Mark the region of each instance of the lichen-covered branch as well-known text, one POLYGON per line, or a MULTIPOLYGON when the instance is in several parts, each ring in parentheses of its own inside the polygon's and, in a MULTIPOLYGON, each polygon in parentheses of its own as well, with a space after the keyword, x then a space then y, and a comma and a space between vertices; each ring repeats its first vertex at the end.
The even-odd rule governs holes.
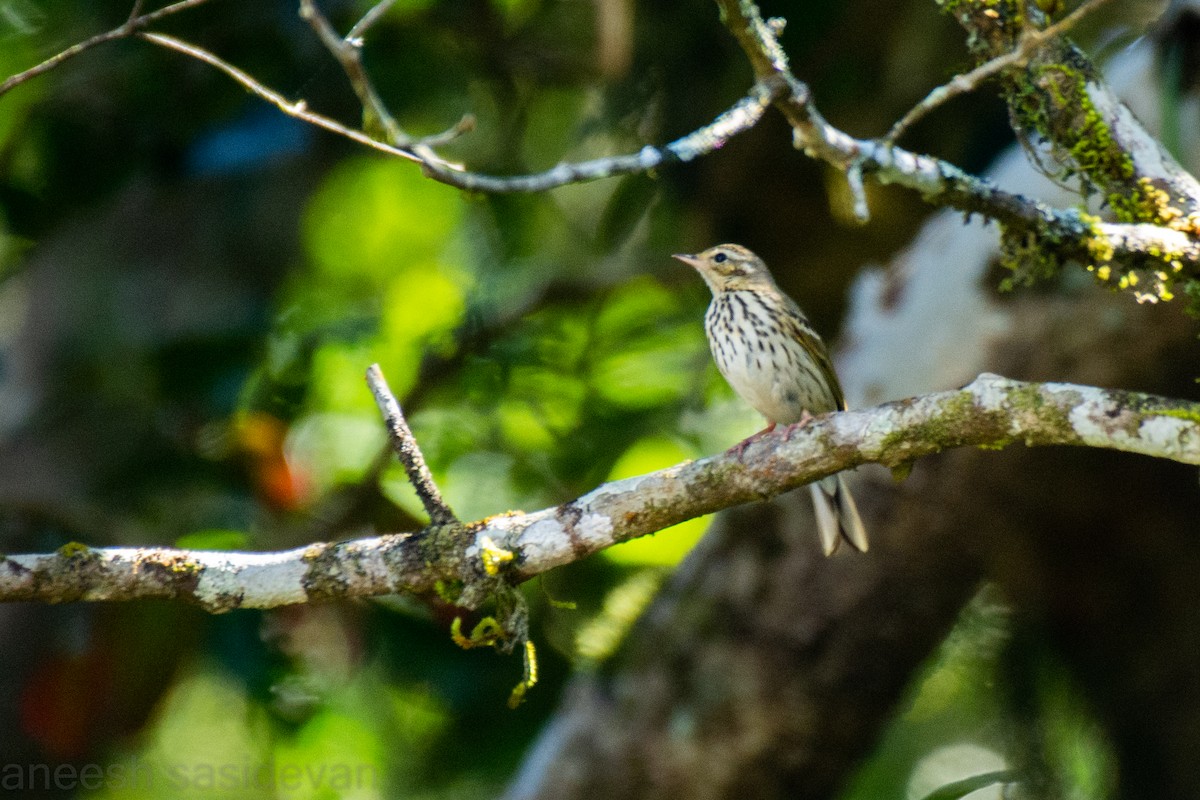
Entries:
POLYGON ((90 548, 75 543, 48 554, 0 557, 0 600, 77 601, 165 598, 188 601, 214 612, 402 592, 439 595, 458 604, 474 608, 493 595, 498 579, 514 584, 614 545, 707 513, 782 493, 821 477, 871 461, 894 467, 948 448, 971 446, 994 448, 1017 442, 1033 445, 1076 445, 1119 450, 1200 465, 1200 404, 1069 384, 1029 384, 984 374, 961 390, 941 392, 873 408, 821 417, 787 441, 776 435, 749 446, 741 459, 730 452, 604 485, 575 500, 536 512, 510 512, 468 524, 433 525, 418 532, 375 537, 269 553, 206 552, 159 548, 90 548))
POLYGON ((984 82, 1010 69, 1027 65, 1032 55, 1044 45, 1064 35, 1084 18, 1112 0, 1087 0, 1065 17, 1048 27, 1023 31, 1012 50, 991 58, 970 71, 956 75, 949 81, 933 90, 892 126, 884 140, 888 142, 895 142, 916 122, 952 98, 977 90, 984 82))
MULTIPOLYGON (((1038 28, 1046 22, 1036 7, 1023 2, 942 1, 945 8, 968 30, 970 48, 980 59, 993 59, 1020 41, 1037 40, 1028 57, 1012 64, 999 74, 1013 124, 1031 157, 1048 174, 1057 179, 1078 178, 1086 194, 1098 193, 1107 212, 1120 223, 1141 224, 1181 234, 1180 239, 1192 244, 1200 233, 1200 182, 1182 167, 1109 88, 1085 54, 1064 37, 1044 37, 1038 28)), ((1120 259, 1111 262, 1111 279, 1137 294, 1139 300, 1171 299, 1179 273, 1195 285, 1197 274, 1194 261, 1184 273, 1178 247, 1168 245, 1163 249, 1147 249, 1140 258, 1120 259)), ((1040 255, 1006 246, 1011 266, 1033 278, 1056 270, 1063 259, 1050 242, 1035 234, 1040 255)))
POLYGON ((1005 95, 1019 133, 1044 140, 1066 173, 1080 175, 1088 186, 1098 188, 1121 221, 1154 223, 1193 233, 1200 218, 1200 182, 1186 171, 1111 91, 1085 54, 1064 37, 1039 37, 1035 28, 1045 22, 1037 8, 1020 2, 943 1, 943 5, 968 32, 968 44, 979 58, 994 58, 1022 40, 1037 37, 1038 45, 1027 58, 1002 74, 1005 95), (1153 196, 1147 194, 1147 184, 1163 193, 1164 206, 1174 207, 1177 213, 1165 215, 1153 196))
MULTIPOLYGON (((753 0, 717 0, 724 22, 745 52, 761 85, 771 88, 776 106, 792 126, 795 147, 846 172, 857 192, 856 205, 863 217, 866 201, 861 189, 861 174, 871 174, 882 183, 894 183, 920 192, 928 202, 982 215, 1002 225, 1011 262, 1024 257, 1043 266, 1032 278, 1068 262, 1078 262, 1120 288, 1131 288, 1141 300, 1170 299, 1176 278, 1200 276, 1200 238, 1196 234, 1200 185, 1166 153, 1092 72, 1081 52, 1059 38, 1031 54, 1028 68, 1049 82, 1041 91, 1056 95, 1063 138, 1057 141, 1085 162, 1113 162, 1124 180, 1105 196, 1117 212, 1118 222, 1108 222, 1073 208, 1059 209, 997 187, 989 181, 968 174, 946 161, 900 149, 887 139, 857 139, 829 124, 814 106, 808 86, 794 77, 777 37, 782 21, 764 19, 753 0), (1078 92, 1067 96, 1064 82, 1052 76, 1068 74, 1048 64, 1044 51, 1067 52, 1081 77, 1078 92)), ((1011 53, 1020 39, 1015 34, 990 38, 991 57, 1011 53)), ((991 2, 963 2, 954 8, 969 8, 989 25, 995 24, 991 2)))

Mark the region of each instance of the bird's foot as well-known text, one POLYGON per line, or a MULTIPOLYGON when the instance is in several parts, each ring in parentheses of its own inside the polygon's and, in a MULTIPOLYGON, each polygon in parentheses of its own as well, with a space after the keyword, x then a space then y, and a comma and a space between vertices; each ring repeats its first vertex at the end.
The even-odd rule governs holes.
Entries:
POLYGON ((775 429, 777 423, 771 422, 762 430, 748 437, 737 444, 730 448, 730 452, 734 453, 740 462, 745 450, 749 445, 770 433, 775 429))
POLYGON ((784 431, 784 442, 789 441, 795 431, 803 428, 810 424, 814 418, 806 409, 799 420, 787 426, 784 431))

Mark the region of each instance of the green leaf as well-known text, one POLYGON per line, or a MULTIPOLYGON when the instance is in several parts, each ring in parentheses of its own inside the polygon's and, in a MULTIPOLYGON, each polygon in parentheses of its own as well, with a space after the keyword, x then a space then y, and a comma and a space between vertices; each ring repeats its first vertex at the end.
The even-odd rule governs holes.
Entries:
POLYGON ((1014 770, 1001 770, 981 774, 946 784, 927 795, 923 800, 957 800, 979 789, 999 783, 1010 783, 1018 780, 1019 776, 1014 770))

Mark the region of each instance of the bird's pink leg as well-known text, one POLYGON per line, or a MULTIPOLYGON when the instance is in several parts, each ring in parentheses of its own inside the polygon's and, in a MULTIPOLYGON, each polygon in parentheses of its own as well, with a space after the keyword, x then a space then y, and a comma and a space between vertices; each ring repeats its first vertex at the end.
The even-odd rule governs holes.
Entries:
POLYGON ((770 433, 777 427, 775 421, 770 421, 768 425, 762 430, 752 435, 730 448, 730 451, 735 453, 738 459, 741 460, 745 450, 750 444, 770 433))
POLYGON ((804 410, 801 417, 798 421, 787 426, 784 431, 784 442, 789 441, 793 433, 811 423, 814 418, 808 410, 804 410))

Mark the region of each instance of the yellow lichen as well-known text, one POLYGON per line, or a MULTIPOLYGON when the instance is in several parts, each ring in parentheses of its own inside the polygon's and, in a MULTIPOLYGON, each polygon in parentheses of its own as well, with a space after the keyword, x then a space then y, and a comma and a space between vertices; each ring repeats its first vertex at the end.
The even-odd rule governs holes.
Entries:
POLYGON ((480 555, 486 574, 493 576, 498 575, 502 567, 514 560, 515 555, 512 551, 501 548, 489 537, 483 536, 480 542, 480 555))
POLYGON ((463 649, 470 649, 483 646, 494 646, 507 637, 504 629, 494 617, 486 616, 473 628, 469 636, 464 636, 461 631, 462 617, 456 617, 451 624, 450 634, 453 641, 463 649))
POLYGON ((538 667, 536 649, 532 641, 526 640, 524 644, 524 673, 522 681, 515 686, 511 693, 507 704, 510 709, 514 709, 522 703, 528 690, 538 683, 538 667))

